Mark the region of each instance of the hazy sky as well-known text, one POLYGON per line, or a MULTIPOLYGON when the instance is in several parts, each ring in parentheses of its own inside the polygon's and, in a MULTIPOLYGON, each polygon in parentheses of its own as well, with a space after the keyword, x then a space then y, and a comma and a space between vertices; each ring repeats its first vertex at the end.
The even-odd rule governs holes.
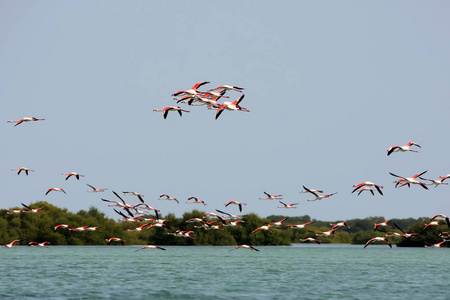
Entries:
MULTIPOLYGON (((210 212, 219 209, 238 214, 237 206, 223 207, 230 200, 245 202, 244 212, 254 212, 261 216, 280 214, 291 216, 307 215, 320 220, 341 220, 374 216, 393 218, 431 216, 437 213, 450 214, 450 186, 431 187, 428 191, 418 186, 395 189, 390 172, 408 177, 428 169, 424 177, 436 179, 450 172, 449 148, 450 108, 450 20, 448 16, 450 5, 447 1, 319 1, 283 1, 205 1, 0 1, 0 81, 1 151, 0 155, 2 191, 0 207, 6 209, 43 200, 74 212, 94 206, 113 218, 120 217, 99 198, 117 200, 111 191, 135 191, 144 195, 145 201, 165 214, 172 212, 178 216, 195 208, 210 212), (201 91, 225 84, 243 87, 245 96, 241 104, 252 112, 225 112, 215 121, 215 112, 202 107, 182 107, 191 111, 180 118, 174 111, 164 121, 162 114, 152 111, 176 104, 171 93, 189 88, 199 81, 210 81, 201 91), (354 185, 367 180, 383 185, 384 196, 351 193, 354 185), (420 153, 395 153, 388 157, 386 151, 390 145, 404 145, 411 140, 421 145, 420 153), (300 193, 303 185, 337 195, 320 201, 308 202, 310 195, 300 193), (278 209, 279 201, 261 201, 264 192, 283 195, 283 203, 299 203, 297 210, 278 209), (6 122, 32 116, 46 120, 15 125, 6 122), (188 196, 195 196, 209 204, 205 206, 186 204, 188 196), (27 176, 10 171, 23 166, 37 171, 27 176), (162 192, 175 197, 182 203, 156 200, 162 192), (104 193, 87 193, 87 183, 99 188, 110 188, 104 193), (86 175, 78 181, 60 174, 72 171, 86 175), (44 193, 51 187, 63 187, 67 193, 44 193)), ((137 197, 123 196, 130 203, 138 203, 137 197)), ((227 92, 232 101, 241 95, 236 92, 227 92)))

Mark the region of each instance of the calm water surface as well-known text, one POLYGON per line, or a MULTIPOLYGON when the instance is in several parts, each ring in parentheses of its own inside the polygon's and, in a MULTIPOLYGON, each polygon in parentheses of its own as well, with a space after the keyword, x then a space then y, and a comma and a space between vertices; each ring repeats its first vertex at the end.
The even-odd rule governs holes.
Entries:
POLYGON ((166 247, 166 251, 147 249, 135 252, 141 246, 52 246, 48 248, 27 247, 23 246, 13 249, 0 248, 0 258, 2 275, 0 285, 0 298, 31 299, 125 299, 234 299, 242 297, 246 299, 406 299, 450 299, 450 249, 412 248, 390 248, 384 245, 372 245, 365 249, 360 245, 295 245, 290 247, 258 247, 259 252, 244 249, 230 250, 235 247, 166 247))

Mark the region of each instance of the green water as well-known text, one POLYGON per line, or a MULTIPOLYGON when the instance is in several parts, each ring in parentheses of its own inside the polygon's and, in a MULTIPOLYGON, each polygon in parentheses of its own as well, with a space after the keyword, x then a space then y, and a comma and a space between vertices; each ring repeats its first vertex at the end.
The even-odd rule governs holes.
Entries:
POLYGON ((166 251, 148 249, 135 252, 140 246, 124 246, 72 247, 56 246, 45 248, 20 247, 13 249, 0 248, 2 278, 0 285, 0 298, 31 299, 221 299, 422 299, 450 299, 450 277, 449 273, 450 249, 412 248, 390 248, 385 245, 371 245, 365 249, 360 245, 302 245, 287 247, 258 247, 259 252, 244 249, 230 250, 235 247, 166 247, 166 251))

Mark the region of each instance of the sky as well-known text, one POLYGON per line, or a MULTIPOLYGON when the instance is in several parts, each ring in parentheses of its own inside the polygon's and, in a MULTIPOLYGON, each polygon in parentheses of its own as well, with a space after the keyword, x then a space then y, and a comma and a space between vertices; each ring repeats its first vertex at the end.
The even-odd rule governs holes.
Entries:
MULTIPOLYGON (((284 1, 276 4, 271 1, 196 1, 1 1, 0 6, 0 141, 1 186, 0 209, 8 209, 43 200, 73 212, 96 207, 110 218, 121 218, 101 199, 118 200, 112 192, 134 191, 143 194, 145 202, 161 211, 162 216, 172 212, 178 217, 194 209, 210 212, 219 209, 237 215, 238 206, 223 206, 231 200, 247 203, 242 213, 254 212, 259 215, 309 216, 318 220, 344 220, 377 216, 389 218, 429 217, 437 213, 450 214, 450 186, 443 185, 426 190, 418 186, 395 188, 390 172, 407 177, 428 170, 424 177, 434 179, 450 173, 449 147, 450 77, 449 3, 445 1, 319 1, 284 1), (226 84, 244 88, 245 99, 240 103, 251 112, 226 111, 216 120, 214 110, 179 104, 190 112, 180 117, 174 111, 164 120, 161 112, 152 111, 176 104, 171 95, 176 91, 188 89, 201 80, 211 82, 199 89, 204 91, 226 84), (371 181, 384 187, 384 196, 352 193, 353 185, 371 181), (420 145, 419 153, 396 153, 386 156, 389 146, 405 144, 412 141, 420 145), (337 194, 321 201, 307 202, 312 196, 300 192, 303 186, 337 194), (285 203, 299 203, 296 209, 281 209, 277 200, 258 200, 264 193, 281 194, 285 203), (16 127, 7 121, 33 116, 47 120, 20 124, 16 127), (190 195, 204 200, 208 206, 185 204, 190 195), (36 171, 27 176, 10 170, 25 166, 36 171), (88 193, 86 184, 109 189, 103 193, 88 193), (157 200, 161 193, 176 197, 181 203, 157 200), (60 174, 73 171, 85 175, 78 181, 60 174), (51 187, 62 187, 67 194, 54 192, 44 195, 51 187)), ((229 91, 225 100, 237 100, 241 93, 229 91)), ((129 203, 138 204, 135 196, 122 196, 129 203)))

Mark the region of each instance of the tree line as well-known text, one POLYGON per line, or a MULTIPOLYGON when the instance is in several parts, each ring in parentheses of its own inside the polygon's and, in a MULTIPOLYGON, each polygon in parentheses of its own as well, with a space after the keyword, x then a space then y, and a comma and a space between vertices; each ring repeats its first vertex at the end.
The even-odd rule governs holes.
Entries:
MULTIPOLYGON (((388 223, 389 227, 383 227, 375 232, 374 224, 385 221, 384 217, 369 217, 362 219, 353 219, 345 221, 349 228, 341 228, 337 230, 329 237, 317 237, 315 231, 329 231, 336 222, 312 220, 308 215, 293 217, 288 217, 280 215, 273 215, 266 217, 260 217, 253 212, 242 217, 243 222, 239 223, 240 227, 232 227, 224 226, 219 230, 206 230, 202 228, 194 228, 200 224, 190 223, 185 222, 192 218, 201 218, 205 212, 197 210, 185 212, 180 219, 170 213, 160 218, 171 220, 164 223, 167 228, 152 228, 138 232, 128 231, 145 223, 120 222, 110 218, 93 206, 86 210, 81 210, 76 213, 70 212, 66 209, 57 207, 44 201, 32 203, 31 207, 44 207, 37 213, 28 212, 18 213, 10 213, 4 209, 0 210, 0 243, 8 243, 16 238, 21 240, 20 244, 25 245, 31 241, 38 242, 48 241, 53 245, 106 245, 105 239, 112 237, 120 237, 129 245, 145 245, 149 244, 162 245, 231 245, 250 244, 255 246, 262 245, 290 245, 308 237, 314 237, 324 243, 335 243, 364 244, 372 237, 390 235, 388 239, 397 246, 422 247, 427 243, 436 243, 441 232, 450 230, 444 221, 443 226, 431 226, 425 230, 422 230, 429 219, 425 218, 391 219, 388 223), (62 227, 55 231, 54 227, 59 224, 66 224, 73 228, 83 226, 99 227, 96 231, 73 231, 62 227), (405 239, 398 236, 391 236, 393 232, 402 233, 393 225, 394 223, 404 231, 418 233, 416 237, 405 239), (281 225, 270 229, 272 233, 265 230, 252 233, 258 227, 279 221, 287 218, 281 225), (193 230, 192 238, 182 238, 168 234, 177 230, 188 231, 193 230), (306 229, 292 229, 286 224, 301 224, 311 222, 306 229)), ((216 217, 207 217, 211 221, 216 220, 221 223, 216 217)))

